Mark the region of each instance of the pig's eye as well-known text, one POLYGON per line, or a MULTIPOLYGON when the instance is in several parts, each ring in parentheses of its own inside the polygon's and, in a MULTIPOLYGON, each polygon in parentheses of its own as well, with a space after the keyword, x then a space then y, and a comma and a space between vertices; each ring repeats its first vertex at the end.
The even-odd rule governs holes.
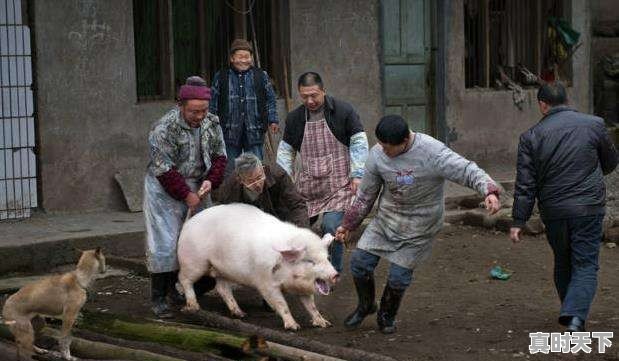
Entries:
POLYGON ((316 263, 312 260, 310 259, 303 259, 303 262, 309 263, 313 265, 316 263))

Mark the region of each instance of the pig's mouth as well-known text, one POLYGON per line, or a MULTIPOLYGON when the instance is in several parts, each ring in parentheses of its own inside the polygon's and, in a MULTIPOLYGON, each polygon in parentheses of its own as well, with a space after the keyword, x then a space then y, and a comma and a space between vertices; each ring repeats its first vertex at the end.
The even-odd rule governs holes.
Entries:
POLYGON ((328 282, 322 279, 316 279, 315 282, 315 287, 318 292, 319 293, 323 295, 328 295, 330 292, 331 288, 328 282))

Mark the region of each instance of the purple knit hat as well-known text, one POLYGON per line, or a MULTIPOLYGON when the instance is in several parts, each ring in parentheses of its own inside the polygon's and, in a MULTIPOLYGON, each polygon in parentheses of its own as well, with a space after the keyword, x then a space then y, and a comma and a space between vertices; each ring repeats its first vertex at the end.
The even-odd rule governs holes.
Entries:
POLYGON ((211 93, 210 88, 206 86, 206 81, 202 78, 198 76, 192 76, 186 79, 186 83, 180 87, 179 94, 179 100, 183 101, 195 99, 200 100, 211 100, 211 93))

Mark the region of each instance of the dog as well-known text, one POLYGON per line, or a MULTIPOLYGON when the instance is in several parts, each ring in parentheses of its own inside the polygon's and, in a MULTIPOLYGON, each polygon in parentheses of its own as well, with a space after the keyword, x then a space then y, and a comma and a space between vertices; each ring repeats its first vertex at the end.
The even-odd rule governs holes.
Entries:
POLYGON ((45 353, 49 351, 34 346, 34 329, 31 321, 36 317, 38 319, 45 316, 62 319, 61 337, 59 341, 60 356, 67 360, 76 360, 70 354, 70 332, 82 307, 87 299, 87 289, 92 282, 95 275, 106 271, 106 265, 105 258, 101 249, 97 249, 83 251, 75 270, 59 275, 50 276, 26 285, 8 298, 3 308, 2 315, 5 323, 14 336, 18 350, 18 360, 22 359, 22 354, 29 358, 35 353, 45 353))

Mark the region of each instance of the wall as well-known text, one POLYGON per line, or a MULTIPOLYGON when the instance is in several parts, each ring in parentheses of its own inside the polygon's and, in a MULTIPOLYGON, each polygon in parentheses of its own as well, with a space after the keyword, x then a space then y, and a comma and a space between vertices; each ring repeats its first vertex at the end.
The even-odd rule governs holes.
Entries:
POLYGON ((316 71, 322 76, 328 93, 351 103, 359 114, 369 136, 373 139, 373 130, 382 114, 382 102, 381 81, 379 57, 380 53, 379 32, 379 6, 377 0, 369 0, 361 2, 353 0, 340 0, 336 1, 322 0, 312 1, 290 0, 291 81, 296 104, 300 104, 296 84, 299 76, 306 71, 316 71))
POLYGON ((609 22, 607 21, 615 22, 619 21, 619 7, 616 0, 592 0, 591 2, 592 16, 595 22, 609 22))
MULTIPOLYGON (((511 91, 486 89, 466 89, 464 77, 464 29, 463 0, 447 1, 446 60, 446 88, 445 101, 446 125, 452 136, 450 146, 456 151, 469 158, 482 163, 493 161, 509 165, 515 163, 519 135, 539 120, 540 116, 536 100, 536 93, 534 89, 526 90, 526 98, 521 110, 514 105, 511 91)), ((572 106, 587 113, 591 109, 590 72, 589 64, 590 42, 590 13, 585 1, 572 1, 572 26, 581 33, 582 45, 573 57, 573 67, 574 71, 573 86, 568 90, 572 106)))
POLYGON ((150 124, 171 106, 171 102, 138 104, 136 99, 132 2, 123 0, 96 1, 92 0, 33 1, 36 68, 36 97, 41 185, 40 204, 47 211, 85 211, 105 209, 127 209, 113 175, 123 168, 147 167, 146 137, 150 124))

